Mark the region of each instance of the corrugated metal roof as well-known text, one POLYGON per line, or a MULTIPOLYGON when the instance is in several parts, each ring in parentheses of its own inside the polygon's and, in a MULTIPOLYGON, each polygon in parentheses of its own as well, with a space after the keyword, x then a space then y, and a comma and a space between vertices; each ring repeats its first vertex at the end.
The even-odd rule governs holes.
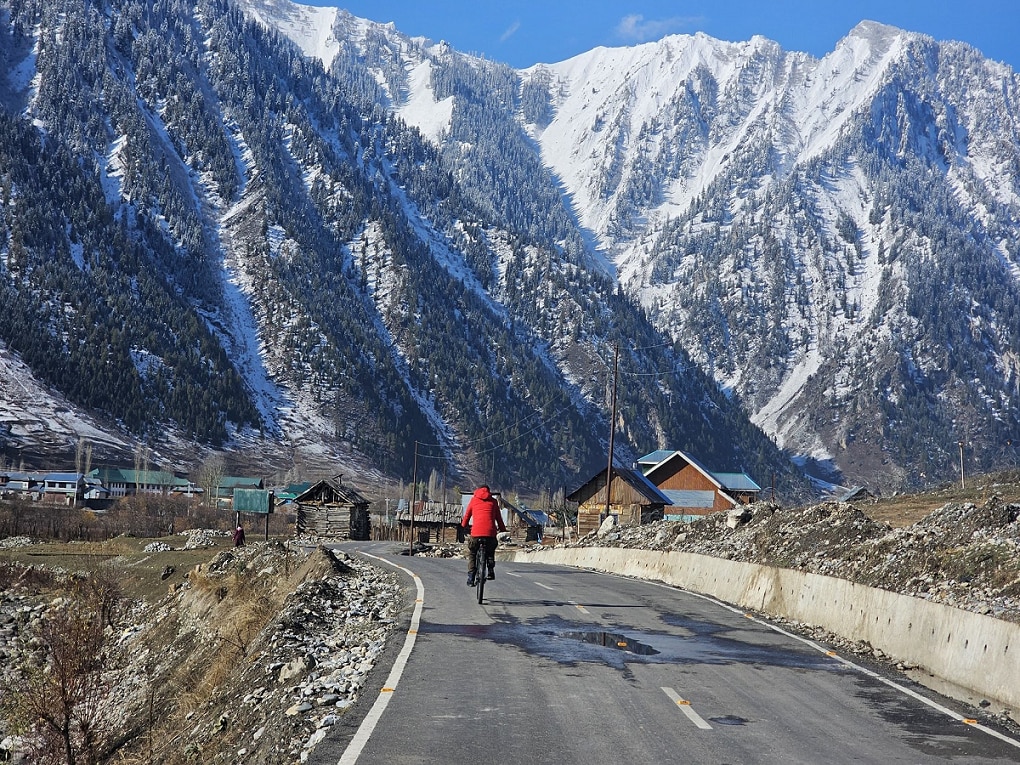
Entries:
POLYGON ((618 474, 622 479, 629 483, 643 493, 646 497, 654 502, 662 502, 667 505, 670 499, 641 472, 617 468, 614 467, 614 472, 618 474))
POLYGON ((366 505, 371 504, 353 487, 343 484, 337 479, 322 479, 297 496, 294 501, 298 503, 307 502, 312 503, 322 493, 320 487, 327 486, 343 502, 354 505, 366 505))
MULTIPOLYGON (((452 503, 447 503, 444 510, 442 503, 424 503, 416 500, 414 518, 415 522, 442 523, 449 525, 459 525, 462 515, 460 507, 452 503)), ((397 521, 410 522, 411 516, 408 510, 408 502, 404 499, 396 514, 397 521)))
POLYGON ((715 496, 715 492, 710 490, 669 490, 660 490, 669 498, 671 507, 708 509, 714 507, 715 496))
POLYGON ((638 459, 638 464, 650 466, 657 464, 675 453, 673 450, 660 449, 652 452, 638 459))
POLYGON ((82 478, 81 474, 66 472, 54 472, 46 474, 45 480, 51 482, 76 482, 82 478))
POLYGON ((711 475, 728 490, 739 491, 761 491, 761 487, 748 476, 744 473, 725 473, 715 472, 711 475))

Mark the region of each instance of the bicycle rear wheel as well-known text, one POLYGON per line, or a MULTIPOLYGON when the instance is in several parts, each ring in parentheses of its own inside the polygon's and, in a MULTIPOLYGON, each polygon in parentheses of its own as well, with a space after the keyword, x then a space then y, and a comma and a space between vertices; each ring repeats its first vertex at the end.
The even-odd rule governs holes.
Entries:
POLYGON ((476 561, 475 578, 477 601, 479 604, 483 604, 483 596, 486 577, 486 558, 485 543, 479 544, 476 553, 476 561))

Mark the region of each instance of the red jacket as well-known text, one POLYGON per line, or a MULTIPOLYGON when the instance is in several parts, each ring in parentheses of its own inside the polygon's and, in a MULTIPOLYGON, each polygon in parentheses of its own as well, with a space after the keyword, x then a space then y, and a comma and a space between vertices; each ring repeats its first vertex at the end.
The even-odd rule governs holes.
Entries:
POLYGON ((471 537, 495 537, 498 531, 506 531, 497 500, 493 498, 488 488, 483 485, 475 491, 465 510, 461 525, 467 527, 468 521, 473 520, 470 532, 471 537))

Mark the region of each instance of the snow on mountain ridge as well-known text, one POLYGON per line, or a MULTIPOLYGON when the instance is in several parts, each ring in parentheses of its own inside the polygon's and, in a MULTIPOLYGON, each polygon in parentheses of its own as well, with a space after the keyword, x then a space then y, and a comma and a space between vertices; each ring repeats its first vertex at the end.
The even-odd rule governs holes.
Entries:
POLYGON ((307 57, 319 59, 326 67, 333 60, 340 47, 334 33, 334 26, 339 12, 338 8, 303 5, 286 0, 240 0, 241 4, 257 20, 267 28, 275 28, 297 45, 307 57))

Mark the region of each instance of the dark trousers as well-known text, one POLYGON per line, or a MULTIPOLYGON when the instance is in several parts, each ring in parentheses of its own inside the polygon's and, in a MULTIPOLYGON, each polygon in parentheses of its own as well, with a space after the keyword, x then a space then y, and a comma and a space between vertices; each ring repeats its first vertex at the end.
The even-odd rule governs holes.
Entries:
POLYGON ((468 553, 468 571, 469 577, 474 577, 476 572, 476 554, 479 544, 485 544, 486 558, 487 565, 490 571, 494 571, 495 561, 494 555, 497 547, 497 541, 496 537, 468 537, 467 543, 468 553))

